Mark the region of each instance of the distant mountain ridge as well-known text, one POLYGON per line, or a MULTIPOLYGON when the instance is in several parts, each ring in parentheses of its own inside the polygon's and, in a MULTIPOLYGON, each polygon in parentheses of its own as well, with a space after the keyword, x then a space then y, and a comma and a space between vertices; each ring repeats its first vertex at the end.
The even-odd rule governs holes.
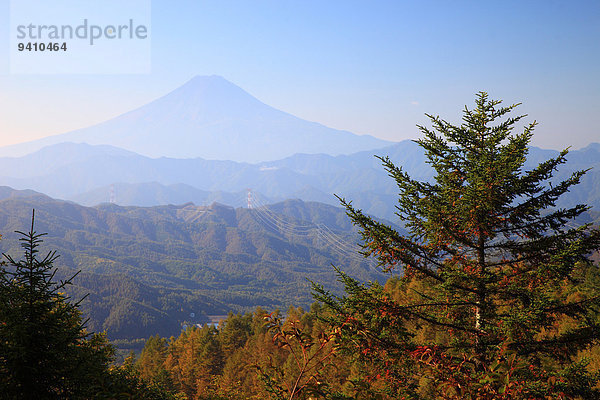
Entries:
MULTIPOLYGON (((247 206, 247 190, 235 192, 213 191, 201 190, 186 184, 172 184, 164 185, 157 182, 145 182, 141 183, 117 183, 97 188, 87 192, 68 197, 68 199, 84 206, 93 206, 113 200, 117 204, 124 206, 139 206, 146 207, 171 204, 182 204, 190 202, 199 205, 206 205, 215 202, 222 203, 236 208, 247 206)), ((274 198, 263 197, 263 201, 273 203, 274 198)), ((282 197, 274 200, 284 200, 282 197)))
MULTIPOLYGON (((50 146, 27 156, 15 158, 0 158, 0 184, 19 189, 32 189, 54 197, 73 201, 90 206, 109 201, 111 189, 115 191, 116 204, 146 206, 192 202, 201 205, 217 201, 236 207, 245 206, 247 189, 252 189, 258 202, 266 203, 296 198, 336 205, 340 204, 334 194, 353 200, 356 206, 373 215, 395 220, 397 187, 374 155, 386 156, 416 179, 425 180, 432 179, 433 172, 419 146, 411 141, 404 141, 384 148, 347 155, 332 156, 323 154, 298 154, 279 160, 254 164, 196 159, 151 158, 113 147, 66 143, 50 146)), ((585 202, 600 211, 600 144, 591 144, 584 149, 570 151, 567 164, 558 167, 557 179, 564 178, 574 170, 593 168, 583 177, 581 183, 560 200, 561 207, 585 202)), ((557 155, 558 151, 532 147, 525 168, 532 168, 540 162, 557 155)))
POLYGON ((304 120, 264 104, 237 86, 221 77, 214 76, 197 76, 175 90, 143 106, 97 125, 34 141, 0 148, 0 156, 22 156, 53 144, 68 142, 115 146, 151 157, 198 158, 252 162, 280 159, 298 153, 325 153, 333 155, 343 154, 383 147, 392 143, 367 135, 357 135, 350 132, 329 128, 318 123, 304 120))

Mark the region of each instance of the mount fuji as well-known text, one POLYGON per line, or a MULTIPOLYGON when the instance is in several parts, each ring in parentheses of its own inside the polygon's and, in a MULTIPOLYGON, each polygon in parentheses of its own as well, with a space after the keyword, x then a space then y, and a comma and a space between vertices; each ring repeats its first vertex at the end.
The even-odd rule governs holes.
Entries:
POLYGON ((258 162, 280 159, 298 153, 339 155, 385 147, 392 143, 367 135, 357 135, 347 131, 332 129, 318 123, 304 120, 265 104, 234 84, 219 76, 196 76, 177 89, 139 108, 93 126, 25 143, 0 148, 0 156, 21 156, 38 150, 49 145, 65 142, 87 143, 93 145, 109 145, 122 148, 148 157, 193 158, 199 157, 207 159, 230 160, 240 162, 258 162))

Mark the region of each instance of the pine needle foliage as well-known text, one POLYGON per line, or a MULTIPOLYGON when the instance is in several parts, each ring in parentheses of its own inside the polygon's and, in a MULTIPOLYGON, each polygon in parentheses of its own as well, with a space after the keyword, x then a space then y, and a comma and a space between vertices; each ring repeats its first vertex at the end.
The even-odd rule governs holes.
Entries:
POLYGON ((387 157, 379 158, 399 189, 397 215, 410 233, 404 236, 391 227, 375 220, 341 198, 351 219, 362 231, 364 255, 376 257, 383 270, 400 275, 400 289, 394 296, 377 284, 363 285, 340 272, 340 278, 346 285, 346 296, 340 298, 315 285, 315 297, 335 312, 329 322, 339 329, 339 348, 355 355, 376 370, 365 371, 367 385, 393 397, 482 399, 511 398, 598 398, 597 376, 587 370, 585 361, 577 358, 577 353, 595 343, 600 336, 597 307, 600 293, 582 289, 581 280, 590 268, 597 270, 588 260, 590 253, 600 247, 600 231, 573 221, 589 208, 583 204, 570 208, 556 208, 556 201, 581 180, 586 171, 578 171, 560 182, 553 175, 566 160, 568 149, 531 169, 524 168, 535 123, 528 124, 519 134, 513 130, 524 115, 510 116, 519 103, 505 107, 481 91, 476 97, 474 110, 465 107, 461 126, 455 126, 437 116, 428 115, 432 127, 418 126, 423 135, 418 141, 435 173, 435 178, 427 182, 415 180, 387 157))
POLYGON ((7 254, 3 254, 6 261, 0 268, 0 388, 4 399, 67 399, 92 398, 95 393, 95 385, 103 376, 112 358, 112 349, 102 335, 90 335, 86 332, 77 303, 71 303, 64 291, 66 286, 71 284, 73 278, 60 281, 55 280, 57 254, 52 251, 40 258, 39 249, 44 234, 37 233, 34 229, 34 217, 29 232, 17 232, 22 236, 20 240, 24 255, 19 261, 7 254))

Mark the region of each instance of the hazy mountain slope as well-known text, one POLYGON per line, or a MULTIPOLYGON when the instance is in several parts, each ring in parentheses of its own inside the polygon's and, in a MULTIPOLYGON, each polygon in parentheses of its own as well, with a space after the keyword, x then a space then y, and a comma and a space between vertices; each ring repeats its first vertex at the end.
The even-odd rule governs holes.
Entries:
MULTIPOLYGON (((21 158, 0 158, 0 184, 22 189, 34 189, 55 197, 81 202, 90 205, 108 201, 110 197, 110 185, 114 184, 117 203, 129 205, 153 205, 193 201, 199 204, 205 204, 213 200, 236 206, 245 204, 244 192, 250 187, 261 198, 263 203, 268 199, 298 198, 338 205, 333 193, 354 201, 357 206, 372 214, 393 219, 397 188, 374 155, 388 156, 414 178, 423 180, 432 179, 433 172, 419 147, 411 141, 405 141, 385 148, 339 156, 298 154, 281 160, 254 164, 194 159, 149 158, 107 146, 94 146, 82 144, 58 144, 21 158), (56 166, 51 160, 57 160, 56 166)), ((582 184, 575 188, 561 201, 561 205, 571 205, 577 202, 584 202, 600 208, 600 145, 593 144, 581 150, 572 151, 568 156, 568 162, 559 169, 556 179, 565 178, 574 170, 593 168, 582 180, 582 184)), ((531 148, 526 168, 532 168, 540 162, 557 155, 557 151, 531 148)))
POLYGON ((4 169, 0 171, 0 184, 20 189, 33 189, 57 198, 66 198, 114 183, 134 183, 157 182, 166 185, 182 183, 193 186, 201 190, 236 192, 251 187, 260 191, 269 196, 273 193, 285 193, 292 192, 303 186, 312 183, 307 177, 286 168, 266 169, 258 164, 237 163, 229 161, 210 161, 199 158, 193 159, 150 158, 138 155, 120 154, 104 151, 105 147, 99 147, 82 144, 69 144, 57 144, 43 150, 45 160, 47 152, 54 152, 57 159, 69 159, 81 151, 90 152, 89 157, 82 159, 75 157, 73 162, 49 169, 45 168, 45 162, 36 159, 36 153, 25 157, 36 167, 37 175, 23 175, 18 162, 11 164, 15 159, 0 158, 0 165, 4 162, 4 169))
POLYGON ((317 123, 306 121, 264 104, 234 84, 218 76, 197 76, 172 92, 137 109, 97 125, 23 144, 0 148, 0 155, 6 156, 27 154, 49 145, 64 142, 71 142, 117 146, 150 157, 201 158, 254 162, 279 159, 296 153, 350 154, 358 151, 382 147, 390 143, 367 135, 356 135, 349 132, 329 128, 317 123))
POLYGON ((18 157, 10 156, 4 157, 0 157, 0 176, 9 176, 13 178, 33 178, 59 171, 67 166, 78 165, 85 162, 97 163, 99 167, 108 165, 108 160, 124 158, 133 158, 138 159, 140 155, 116 147, 103 145, 90 146, 66 142, 45 147, 33 153, 18 157))
POLYGON ((423 153, 418 145, 411 140, 405 140, 395 144, 377 149, 363 151, 348 155, 333 156, 325 154, 298 154, 279 160, 262 163, 263 168, 287 168, 299 173, 316 176, 326 174, 332 175, 349 171, 374 169, 375 170, 382 170, 381 161, 375 156, 388 157, 413 174, 416 179, 428 179, 431 175, 431 171, 423 153))
MULTIPOLYGON (((117 183, 113 185, 105 186, 83 193, 68 197, 70 200, 85 206, 92 206, 109 202, 112 196, 116 204, 123 206, 151 206, 173 204, 181 204, 191 202, 197 205, 206 205, 217 202, 236 207, 247 207, 247 191, 243 190, 235 193, 219 191, 205 191, 186 184, 177 184, 163 185, 157 182, 146 182, 144 183, 117 183)), ((273 202, 271 198, 266 198, 269 202, 273 202)))

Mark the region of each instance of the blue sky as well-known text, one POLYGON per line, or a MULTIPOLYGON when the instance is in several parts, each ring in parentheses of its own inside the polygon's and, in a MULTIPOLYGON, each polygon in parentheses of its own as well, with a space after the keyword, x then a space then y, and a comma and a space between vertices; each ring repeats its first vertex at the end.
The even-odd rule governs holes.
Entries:
POLYGON ((418 137, 417 123, 426 123, 423 113, 437 114, 457 123, 464 105, 472 105, 475 92, 482 90, 507 103, 522 102, 519 111, 540 122, 532 143, 545 148, 582 147, 600 139, 600 1, 594 1, 261 1, 152 1, 151 48, 151 74, 97 75, 10 75, 8 56, 8 27, 9 1, 0 0, 0 108, 0 145, 18 143, 91 125, 130 110, 166 93, 196 75, 218 74, 238 85, 262 101, 286 112, 336 128, 396 141, 418 137))

